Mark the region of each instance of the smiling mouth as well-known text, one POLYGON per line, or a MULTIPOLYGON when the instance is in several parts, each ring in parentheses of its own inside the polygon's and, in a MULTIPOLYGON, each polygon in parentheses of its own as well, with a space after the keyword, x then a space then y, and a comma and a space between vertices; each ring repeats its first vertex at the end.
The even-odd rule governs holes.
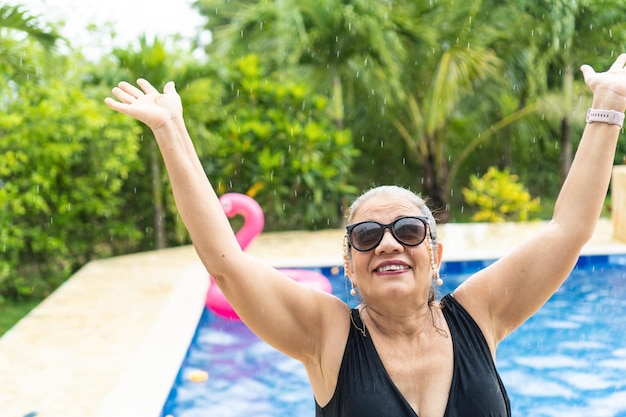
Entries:
POLYGON ((394 264, 392 265, 385 265, 378 268, 373 271, 376 272, 392 272, 406 270, 410 269, 410 267, 406 265, 400 265, 394 264))

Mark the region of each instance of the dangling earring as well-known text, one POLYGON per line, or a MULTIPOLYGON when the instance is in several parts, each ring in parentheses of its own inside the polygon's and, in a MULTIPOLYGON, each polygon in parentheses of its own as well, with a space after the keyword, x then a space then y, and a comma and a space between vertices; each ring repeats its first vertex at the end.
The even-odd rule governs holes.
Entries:
MULTIPOLYGON (((344 277, 349 278, 349 274, 347 273, 350 259, 350 257, 349 250, 350 252, 348 237, 347 235, 344 235, 343 244, 343 250, 344 272, 344 277)), ((351 288, 349 292, 351 296, 356 297, 357 293, 357 292, 352 281, 350 281, 351 283, 351 288)))
POLYGON ((433 275, 432 278, 436 285, 439 286, 443 285, 443 281, 441 277, 440 278, 439 270, 435 263, 434 254, 434 250, 431 238, 428 235, 427 239, 428 249, 430 257, 431 267, 433 271, 433 275))
POLYGON ((438 286, 442 286, 443 285, 443 281, 439 274, 439 270, 437 269, 435 269, 433 275, 433 280, 434 280, 436 285, 438 286))

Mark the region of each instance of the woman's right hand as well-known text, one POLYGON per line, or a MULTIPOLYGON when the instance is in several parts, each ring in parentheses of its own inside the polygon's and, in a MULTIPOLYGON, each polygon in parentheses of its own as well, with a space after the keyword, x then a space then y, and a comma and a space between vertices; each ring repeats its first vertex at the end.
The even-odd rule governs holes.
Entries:
POLYGON ((111 109, 130 116, 142 122, 155 132, 171 121, 182 117, 182 103, 180 97, 176 91, 174 83, 171 81, 165 85, 162 94, 146 80, 141 78, 137 80, 138 88, 125 81, 119 83, 118 86, 112 89, 112 93, 119 100, 117 101, 109 97, 105 98, 105 102, 111 109))
POLYGON ((583 74, 585 82, 594 95, 592 107, 598 109, 603 109, 614 110, 623 113, 626 109, 626 53, 623 53, 617 58, 608 71, 596 73, 592 67, 588 65, 582 65, 581 70, 583 74))

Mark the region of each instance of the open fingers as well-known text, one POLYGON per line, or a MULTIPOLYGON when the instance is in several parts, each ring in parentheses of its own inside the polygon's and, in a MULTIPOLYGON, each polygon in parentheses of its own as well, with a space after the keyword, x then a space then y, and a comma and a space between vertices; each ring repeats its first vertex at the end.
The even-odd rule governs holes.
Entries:
POLYGON ((137 98, 137 96, 130 94, 126 89, 119 87, 115 87, 112 89, 112 93, 120 102, 129 104, 130 103, 134 102, 137 98))
POLYGON ((104 100, 105 104, 110 108, 117 111, 123 112, 123 109, 128 107, 128 104, 118 101, 115 100, 107 96, 104 100))
POLYGON ((622 71, 626 65, 626 53, 621 53, 618 57, 615 62, 611 65, 610 70, 611 71, 622 71))
POLYGON ((176 92, 175 83, 172 81, 168 81, 164 87, 164 93, 172 93, 176 92))
POLYGON ((125 81, 123 81, 118 84, 117 88, 118 88, 127 94, 135 98, 138 98, 144 95, 144 92, 135 86, 125 81))
POLYGON ((138 86, 142 89, 144 94, 158 93, 157 89, 149 82, 143 78, 139 78, 137 81, 138 86))

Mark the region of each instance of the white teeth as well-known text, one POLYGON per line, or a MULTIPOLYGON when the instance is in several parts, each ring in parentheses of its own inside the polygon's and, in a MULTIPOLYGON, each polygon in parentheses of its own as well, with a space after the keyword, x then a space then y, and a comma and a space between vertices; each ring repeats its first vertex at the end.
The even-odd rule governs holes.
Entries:
POLYGON ((409 269, 409 267, 405 265, 389 264, 391 265, 386 265, 381 267, 377 269, 378 272, 397 271, 402 270, 409 269))

